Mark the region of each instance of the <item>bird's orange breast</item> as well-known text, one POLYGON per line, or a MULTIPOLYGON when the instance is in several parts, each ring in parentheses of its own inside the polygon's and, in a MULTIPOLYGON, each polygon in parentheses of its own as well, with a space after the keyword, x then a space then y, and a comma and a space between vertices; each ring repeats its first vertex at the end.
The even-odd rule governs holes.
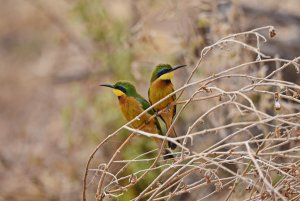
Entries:
MULTIPOLYGON (((169 81, 160 80, 158 79, 151 84, 149 91, 149 97, 151 104, 153 104, 159 101, 171 93, 174 92, 173 84, 169 81)), ((169 103, 173 102, 176 98, 176 95, 173 95, 161 103, 154 107, 155 110, 158 111, 166 107, 169 103)))
MULTIPOLYGON (((119 98, 119 102, 121 110, 123 114, 127 121, 130 121, 140 114, 144 111, 140 103, 133 97, 124 96, 120 96, 119 98)), ((131 125, 135 128, 139 128, 144 131, 146 132, 153 133, 158 133, 158 131, 155 124, 155 119, 149 120, 151 116, 151 115, 147 113, 143 115, 139 118, 140 119, 134 121, 131 125)))

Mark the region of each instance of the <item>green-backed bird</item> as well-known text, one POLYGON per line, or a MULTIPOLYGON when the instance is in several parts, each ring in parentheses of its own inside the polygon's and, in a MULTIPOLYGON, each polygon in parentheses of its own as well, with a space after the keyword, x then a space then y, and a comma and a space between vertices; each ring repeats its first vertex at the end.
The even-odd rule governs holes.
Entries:
MULTIPOLYGON (((181 68, 186 66, 187 65, 182 65, 174 66, 172 69, 172 66, 168 64, 160 64, 155 67, 155 68, 152 73, 150 86, 148 92, 149 100, 152 105, 159 101, 171 93, 174 92, 174 87, 171 81, 174 75, 174 71, 181 68)), ((176 106, 175 104, 171 105, 175 100, 176 99, 176 95, 174 94, 159 104, 154 107, 154 111, 158 112, 164 109, 166 111, 162 111, 159 115, 166 125, 167 129, 169 130, 173 121, 173 119, 176 113, 176 106)), ((169 131, 169 136, 172 137, 177 137, 174 127, 169 131)), ((168 141, 168 144, 170 148, 174 149, 176 148, 176 144, 172 143, 168 141)))
MULTIPOLYGON (((101 86, 112 88, 114 94, 118 97, 119 103, 120 108, 123 114, 127 121, 130 121, 140 114, 145 110, 150 107, 149 102, 140 95, 136 90, 133 84, 127 81, 119 81, 114 84, 101 84, 101 86)), ((162 135, 162 131, 159 123, 157 119, 154 115, 154 110, 149 110, 149 111, 136 120, 131 123, 132 127, 149 133, 158 134, 162 135)), ((164 149, 164 159, 172 158, 173 156, 168 149, 164 149)), ((162 140, 155 138, 155 140, 159 147, 162 145, 162 140)))

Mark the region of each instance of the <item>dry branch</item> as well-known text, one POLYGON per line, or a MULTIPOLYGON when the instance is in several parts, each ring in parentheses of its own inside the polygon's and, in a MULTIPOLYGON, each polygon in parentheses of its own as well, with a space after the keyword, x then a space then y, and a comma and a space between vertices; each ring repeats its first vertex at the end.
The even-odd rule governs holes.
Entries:
POLYGON ((300 102, 299 97, 295 95, 300 89, 299 85, 279 79, 283 70, 287 68, 295 68, 299 70, 299 57, 292 60, 276 58, 271 58, 260 51, 261 42, 267 42, 267 38, 260 32, 275 31, 271 25, 249 31, 227 36, 202 50, 198 63, 193 69, 184 85, 111 134, 101 142, 91 155, 88 161, 84 179, 83 200, 86 200, 87 181, 89 172, 95 171, 101 175, 98 185, 96 200, 101 200, 107 196, 118 198, 129 188, 137 184, 137 181, 143 180, 148 173, 154 170, 161 170, 155 179, 132 200, 169 200, 186 192, 197 195, 198 190, 213 185, 216 189, 204 195, 199 196, 197 200, 202 200, 219 193, 227 191, 225 200, 230 200, 238 186, 247 185, 244 192, 244 200, 258 200, 267 199, 295 200, 299 199, 300 187, 300 171, 299 167, 300 157, 300 102), (205 110, 193 110, 194 121, 187 122, 188 128, 185 133, 175 138, 168 137, 168 133, 164 136, 148 133, 130 127, 130 123, 173 94, 179 94, 175 104, 181 105, 172 125, 177 125, 179 116, 183 116, 188 107, 193 104, 205 110), (247 51, 257 56, 257 60, 243 63, 224 70, 205 78, 198 77, 197 70, 202 62, 209 57, 210 52, 219 50, 219 45, 240 45, 247 51), (181 151, 173 153, 177 156, 174 160, 162 161, 160 154, 162 148, 145 153, 130 160, 114 160, 123 147, 127 146, 133 135, 157 138, 177 144, 181 151), (102 169, 90 169, 90 162, 97 151, 124 129, 133 132, 114 153, 110 161, 106 163, 100 162, 102 169), (257 64, 269 64, 275 62, 280 65, 272 72, 262 76, 258 73, 250 75, 246 72, 250 69, 256 73, 257 64), (147 163, 151 163, 149 168, 140 170, 129 175, 123 176, 119 174, 132 163, 147 163), (199 149, 196 143, 208 135, 217 139, 214 143, 199 149), (256 38, 255 46, 245 43, 243 39, 253 34, 256 38), (112 173, 109 168, 116 163, 122 165, 117 173, 112 173), (237 85, 222 85, 222 83, 234 82, 237 80, 243 80, 237 85), (128 179, 132 181, 128 184, 120 187, 120 182, 128 179), (145 158, 149 152, 156 153, 156 157, 145 158), (188 181, 193 175, 197 175, 198 181, 188 181), (229 169, 225 164, 233 164, 237 169, 229 169), (260 101, 254 101, 253 95, 260 97, 260 101), (191 96, 185 96, 184 91, 188 91, 191 96), (235 118, 230 117, 230 112, 234 113, 235 118), (181 140, 181 145, 175 140, 181 140), (294 95, 287 93, 292 91, 294 95), (212 121, 221 122, 218 124, 212 121))

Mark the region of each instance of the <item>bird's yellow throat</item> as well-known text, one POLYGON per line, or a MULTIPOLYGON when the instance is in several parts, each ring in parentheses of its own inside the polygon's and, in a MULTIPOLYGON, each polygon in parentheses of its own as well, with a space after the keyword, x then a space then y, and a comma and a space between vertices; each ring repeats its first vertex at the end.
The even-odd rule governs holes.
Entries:
POLYGON ((167 73, 160 76, 159 79, 164 80, 169 80, 173 78, 174 76, 174 72, 173 71, 168 73, 167 73))
POLYGON ((121 96, 126 94, 120 90, 116 89, 113 89, 113 93, 117 96, 121 96))

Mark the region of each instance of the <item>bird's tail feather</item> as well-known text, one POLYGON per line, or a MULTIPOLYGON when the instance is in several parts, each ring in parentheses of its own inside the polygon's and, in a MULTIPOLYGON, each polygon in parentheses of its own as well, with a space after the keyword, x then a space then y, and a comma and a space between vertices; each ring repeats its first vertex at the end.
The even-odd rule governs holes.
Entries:
POLYGON ((170 150, 166 149, 164 149, 163 157, 164 159, 165 160, 174 158, 174 156, 170 150))
MULTIPOLYGON (((177 136, 176 132, 174 128, 175 127, 171 128, 170 132, 168 136, 174 138, 178 137, 177 136)), ((175 143, 168 141, 168 145, 171 149, 175 149, 177 146, 175 143)), ((179 142, 181 141, 177 140, 178 143, 181 143, 179 142)))
MULTIPOLYGON (((170 159, 174 158, 174 155, 172 153, 168 148, 164 147, 162 152, 164 160, 170 159)), ((160 139, 155 138, 155 141, 158 146, 159 149, 162 145, 162 140, 160 139)))

